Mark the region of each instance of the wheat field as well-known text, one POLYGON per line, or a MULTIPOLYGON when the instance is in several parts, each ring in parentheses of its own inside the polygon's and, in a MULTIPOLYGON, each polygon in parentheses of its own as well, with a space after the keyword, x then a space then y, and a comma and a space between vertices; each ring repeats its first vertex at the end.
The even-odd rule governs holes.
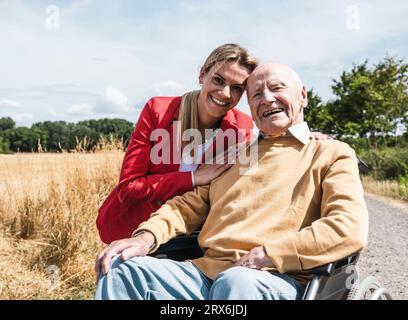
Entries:
POLYGON ((98 237, 95 222, 99 206, 117 182, 120 167, 124 152, 111 150, 92 153, 28 154, 0 155, 0 299, 92 299, 95 288, 95 276, 93 267, 96 255, 103 246, 98 237))

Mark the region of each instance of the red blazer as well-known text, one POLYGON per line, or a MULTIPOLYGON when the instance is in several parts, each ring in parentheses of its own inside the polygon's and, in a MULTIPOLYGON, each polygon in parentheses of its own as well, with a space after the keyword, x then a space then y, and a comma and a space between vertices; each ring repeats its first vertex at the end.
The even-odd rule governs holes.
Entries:
MULTIPOLYGON (((170 134, 170 150, 173 150, 173 121, 177 120, 181 101, 181 97, 154 97, 147 102, 141 113, 139 119, 133 132, 123 161, 120 174, 119 183, 109 195, 100 208, 96 223, 101 240, 108 244, 115 240, 128 238, 141 222, 146 221, 152 212, 156 211, 163 203, 177 195, 193 190, 191 172, 178 172, 180 163, 171 158, 171 164, 153 164, 150 158, 150 150, 157 142, 149 140, 152 130, 159 128, 167 130, 170 134)), ((253 123, 251 117, 235 109, 228 111, 221 123, 221 130, 233 128, 236 132, 240 129, 245 129, 247 142, 252 136, 253 123)))

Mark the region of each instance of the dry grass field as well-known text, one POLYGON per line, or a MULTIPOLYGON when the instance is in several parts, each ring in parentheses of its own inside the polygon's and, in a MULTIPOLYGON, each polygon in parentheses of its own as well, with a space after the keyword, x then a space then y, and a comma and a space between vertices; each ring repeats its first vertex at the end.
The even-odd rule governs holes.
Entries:
POLYGON ((92 299, 95 286, 95 278, 93 267, 96 254, 102 247, 95 224, 98 208, 117 181, 123 154, 119 151, 92 153, 30 154, 0 155, 0 250, 1 254, 0 265, 0 299, 92 299))
POLYGON ((396 181, 378 181, 373 178, 369 176, 363 176, 362 181, 365 191, 368 192, 379 195, 405 201, 408 201, 408 185, 399 183, 396 181))

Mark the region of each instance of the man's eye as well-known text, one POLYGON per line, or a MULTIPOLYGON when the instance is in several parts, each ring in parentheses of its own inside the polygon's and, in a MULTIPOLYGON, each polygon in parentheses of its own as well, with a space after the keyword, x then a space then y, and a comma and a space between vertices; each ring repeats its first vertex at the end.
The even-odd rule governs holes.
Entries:
POLYGON ((260 96, 260 93, 258 92, 254 94, 253 93, 252 98, 260 97, 258 96, 260 96))

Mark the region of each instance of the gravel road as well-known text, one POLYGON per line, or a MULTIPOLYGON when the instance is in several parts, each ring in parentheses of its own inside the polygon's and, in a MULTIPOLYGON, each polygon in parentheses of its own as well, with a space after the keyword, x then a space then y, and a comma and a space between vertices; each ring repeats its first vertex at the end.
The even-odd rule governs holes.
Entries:
POLYGON ((358 263, 358 267, 361 273, 375 276, 382 286, 390 291, 394 299, 401 299, 408 300, 408 204, 370 194, 366 194, 366 200, 369 213, 370 224, 368 245, 363 252, 358 263))

